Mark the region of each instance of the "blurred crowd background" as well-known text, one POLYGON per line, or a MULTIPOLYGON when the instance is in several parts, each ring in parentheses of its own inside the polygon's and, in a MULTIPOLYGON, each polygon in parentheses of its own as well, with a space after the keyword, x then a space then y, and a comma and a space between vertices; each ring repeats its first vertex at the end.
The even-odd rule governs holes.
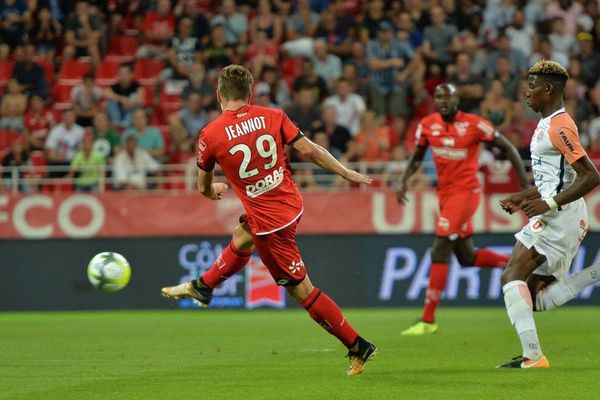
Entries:
MULTIPOLYGON (((600 1, 434 0, 374 1, 352 0, 172 0, 0 0, 0 157, 3 166, 0 190, 31 191, 130 189, 179 189, 167 179, 152 180, 147 177, 179 176, 194 169, 194 147, 199 130, 221 114, 214 93, 219 69, 231 63, 244 64, 255 74, 252 103, 284 109, 304 133, 344 162, 356 162, 377 176, 377 185, 390 185, 401 172, 415 144, 414 135, 419 119, 435 111, 432 93, 437 84, 450 81, 458 87, 463 111, 476 113, 490 120, 520 151, 524 160, 529 158, 529 141, 539 118, 524 104, 527 68, 542 57, 556 61, 567 67, 571 77, 567 84, 564 104, 578 125, 581 140, 593 159, 600 159, 600 1), (61 184, 48 183, 51 177, 61 184)), ((490 184, 487 192, 515 190, 508 167, 493 160, 505 157, 483 148, 480 162, 490 184)), ((308 188, 333 185, 327 174, 295 164, 299 183, 308 188)), ((425 187, 435 185, 435 173, 427 167, 417 181, 425 187)), ((289 154, 293 163, 303 161, 296 153, 289 154)))

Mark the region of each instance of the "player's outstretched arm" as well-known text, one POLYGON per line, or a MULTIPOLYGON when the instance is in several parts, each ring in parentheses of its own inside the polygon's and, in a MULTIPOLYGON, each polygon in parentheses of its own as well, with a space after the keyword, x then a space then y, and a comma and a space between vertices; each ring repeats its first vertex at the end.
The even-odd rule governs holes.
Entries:
POLYGON ((571 166, 577 173, 577 177, 574 183, 567 189, 552 198, 544 199, 538 199, 531 201, 524 200, 520 207, 525 213, 529 217, 542 214, 552 209, 556 209, 560 206, 565 205, 581 198, 594 189, 600 184, 600 174, 586 154, 572 163, 571 166))
POLYGON ((405 204, 408 200, 406 196, 406 191, 408 190, 407 183, 409 178, 420 169, 423 160, 428 146, 417 145, 416 149, 409 159, 408 164, 403 174, 400 179, 399 187, 396 193, 397 201, 401 204, 405 204))
POLYGON ((314 163, 322 168, 338 175, 349 182, 370 184, 372 180, 370 177, 349 169, 344 166, 325 149, 305 137, 302 137, 291 145, 303 155, 314 163))
POLYGON ((515 146, 510 142, 501 134, 497 134, 497 135, 492 142, 492 145, 500 149, 505 151, 509 160, 515 169, 519 178, 520 184, 522 190, 527 188, 530 186, 527 177, 523 162, 515 146))
POLYGON ((219 200, 223 198, 228 189, 228 184, 221 182, 212 182, 214 175, 212 171, 208 172, 201 169, 198 172, 198 178, 197 183, 198 189, 202 195, 212 200, 219 200))

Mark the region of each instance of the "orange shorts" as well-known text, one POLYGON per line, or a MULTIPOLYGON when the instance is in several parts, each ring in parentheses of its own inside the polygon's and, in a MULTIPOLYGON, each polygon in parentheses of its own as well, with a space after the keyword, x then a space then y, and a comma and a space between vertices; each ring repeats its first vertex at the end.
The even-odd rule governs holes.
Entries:
POLYGON ((436 235, 442 237, 447 237, 452 240, 459 238, 463 238, 470 237, 473 233, 472 218, 477 210, 480 198, 480 193, 477 189, 475 192, 469 191, 463 191, 451 193, 438 193, 440 211, 436 228, 436 235))
POLYGON ((264 264, 267 268, 277 284, 281 286, 293 286, 297 285, 303 281, 306 275, 306 270, 296 243, 296 232, 299 221, 299 218, 287 227, 273 233, 265 235, 254 235, 255 248, 264 264))

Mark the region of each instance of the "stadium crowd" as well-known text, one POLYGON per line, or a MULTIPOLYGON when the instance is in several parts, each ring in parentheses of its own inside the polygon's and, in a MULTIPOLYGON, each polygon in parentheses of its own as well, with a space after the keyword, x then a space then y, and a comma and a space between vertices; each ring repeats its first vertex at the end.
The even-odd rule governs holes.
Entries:
MULTIPOLYGON (((193 164, 195 140, 200 129, 220 114, 214 92, 219 69, 231 63, 247 65, 255 77, 253 103, 283 109, 304 133, 343 161, 388 162, 381 172, 386 176, 398 174, 414 146, 416 126, 422 117, 435 111, 432 94, 437 83, 450 82, 458 86, 462 110, 479 114, 491 121, 528 159, 529 141, 539 118, 524 104, 527 68, 542 57, 566 65, 571 76, 565 92, 567 111, 576 118, 582 141, 592 159, 600 159, 600 2, 596 0, 487 0, 406 0, 402 1, 364 0, 106 0, 0 0, 0 157, 3 166, 0 190, 9 190, 14 178, 11 166, 33 166, 23 176, 74 178, 76 190, 97 190, 103 165, 112 165, 110 181, 113 189, 147 189, 146 175, 161 172, 161 164, 193 164), (64 166, 63 173, 45 166, 64 166)), ((312 171, 297 171, 306 186, 319 185, 312 171)), ((302 161, 297 154, 291 154, 292 161, 302 161)), ((22 190, 36 190, 41 188, 29 185, 22 190)))

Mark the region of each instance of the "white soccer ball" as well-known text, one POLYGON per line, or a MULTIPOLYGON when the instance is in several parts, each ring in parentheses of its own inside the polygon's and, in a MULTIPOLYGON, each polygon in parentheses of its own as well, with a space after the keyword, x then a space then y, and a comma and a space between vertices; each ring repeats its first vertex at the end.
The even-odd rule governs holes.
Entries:
POLYGON ((131 274, 131 268, 129 262, 121 254, 113 252, 103 252, 94 256, 88 264, 87 273, 90 283, 96 288, 105 292, 114 292, 123 289, 129 283, 131 274))

